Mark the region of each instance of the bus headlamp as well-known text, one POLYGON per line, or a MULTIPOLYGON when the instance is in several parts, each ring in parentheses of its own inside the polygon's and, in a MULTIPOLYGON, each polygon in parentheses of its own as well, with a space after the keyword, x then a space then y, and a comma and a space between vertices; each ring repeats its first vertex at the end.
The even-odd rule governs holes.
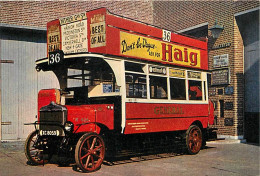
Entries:
POLYGON ((38 131, 40 129, 40 125, 39 124, 35 124, 35 129, 38 131))
POLYGON ((70 132, 72 132, 74 129, 74 124, 73 123, 68 121, 69 122, 66 122, 64 127, 65 129, 65 131, 70 132))

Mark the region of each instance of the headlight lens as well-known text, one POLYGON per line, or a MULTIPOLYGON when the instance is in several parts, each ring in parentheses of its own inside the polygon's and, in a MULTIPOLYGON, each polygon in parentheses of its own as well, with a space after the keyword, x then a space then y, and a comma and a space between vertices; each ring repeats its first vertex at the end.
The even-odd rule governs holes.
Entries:
POLYGON ((39 128, 39 124, 35 124, 35 128, 37 131, 41 128, 39 128))
POLYGON ((65 131, 70 132, 72 132, 74 129, 74 124, 73 123, 68 121, 68 122, 65 123, 65 131))

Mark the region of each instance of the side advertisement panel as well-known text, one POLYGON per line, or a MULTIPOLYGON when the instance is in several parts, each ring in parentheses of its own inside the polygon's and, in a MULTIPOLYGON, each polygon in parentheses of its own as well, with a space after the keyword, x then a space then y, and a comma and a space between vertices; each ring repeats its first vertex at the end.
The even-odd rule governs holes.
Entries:
POLYGON ((128 33, 120 31, 120 54, 124 56, 130 56, 139 58, 144 59, 172 64, 177 65, 190 67, 197 68, 201 68, 201 61, 200 50, 174 44, 167 43, 165 42, 150 38, 138 35, 128 33))

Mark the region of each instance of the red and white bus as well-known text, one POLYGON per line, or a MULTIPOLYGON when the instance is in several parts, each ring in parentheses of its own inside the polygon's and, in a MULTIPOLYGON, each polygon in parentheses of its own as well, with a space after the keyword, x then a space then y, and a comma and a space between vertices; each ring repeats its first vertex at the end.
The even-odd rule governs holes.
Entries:
POLYGON ((100 168, 106 153, 116 154, 120 150, 133 147, 138 148, 152 140, 158 146, 168 142, 162 138, 172 139, 176 138, 183 142, 185 150, 190 154, 197 154, 212 132, 211 126, 214 120, 214 111, 212 102, 208 99, 208 84, 207 79, 208 65, 207 42, 184 36, 146 24, 109 13, 105 8, 101 8, 52 21, 47 24, 47 57, 36 61, 36 71, 53 71, 59 80, 60 88, 46 89, 39 91, 38 98, 38 119, 34 124, 36 129, 27 137, 25 154, 32 164, 41 164, 47 161, 54 154, 61 156, 74 157, 79 168, 84 172, 92 172, 100 168))

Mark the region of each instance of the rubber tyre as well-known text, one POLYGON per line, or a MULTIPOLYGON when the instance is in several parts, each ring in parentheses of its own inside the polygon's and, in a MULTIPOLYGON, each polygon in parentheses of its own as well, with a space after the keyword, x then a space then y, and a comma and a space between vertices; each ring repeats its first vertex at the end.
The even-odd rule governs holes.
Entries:
POLYGON ((201 150, 203 138, 201 129, 197 126, 195 125, 191 125, 187 131, 186 132, 186 149, 187 153, 193 155, 197 154, 201 150))
POLYGON ((82 136, 77 143, 75 151, 75 160, 78 167, 84 172, 92 172, 96 171, 100 169, 104 159, 105 153, 105 144, 103 138, 99 135, 95 133, 87 133, 82 136))
POLYGON ((30 133, 27 138, 25 142, 25 153, 26 157, 32 166, 33 165, 43 165, 43 164, 48 162, 48 160, 43 160, 42 151, 39 150, 41 149, 38 149, 34 148, 33 144, 36 142, 37 136, 38 135, 37 131, 34 131, 30 133))

